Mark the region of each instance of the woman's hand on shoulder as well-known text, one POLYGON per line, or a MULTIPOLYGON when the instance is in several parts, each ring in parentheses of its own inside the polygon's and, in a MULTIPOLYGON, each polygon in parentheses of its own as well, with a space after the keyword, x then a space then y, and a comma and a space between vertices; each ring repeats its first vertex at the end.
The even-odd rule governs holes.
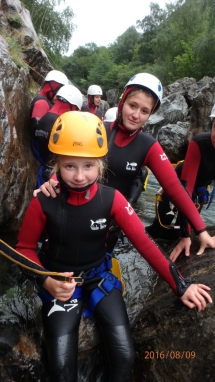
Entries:
POLYGON ((42 192, 45 196, 55 198, 60 191, 57 186, 58 186, 59 182, 53 179, 51 179, 48 181, 41 185, 39 189, 34 190, 33 195, 35 198, 39 192, 42 192))
POLYGON ((198 312, 205 309, 206 307, 207 302, 211 303, 213 302, 211 297, 207 291, 211 291, 209 287, 203 284, 191 284, 188 288, 184 294, 180 299, 185 305, 192 309, 193 308, 197 308, 198 312))
MULTIPOLYGON (((73 294, 75 290, 77 283, 72 278, 71 282, 65 282, 57 280, 51 277, 47 277, 43 285, 44 288, 55 298, 61 301, 67 301, 73 294)), ((65 276, 69 277, 73 276, 73 272, 67 272, 63 273, 65 276)))

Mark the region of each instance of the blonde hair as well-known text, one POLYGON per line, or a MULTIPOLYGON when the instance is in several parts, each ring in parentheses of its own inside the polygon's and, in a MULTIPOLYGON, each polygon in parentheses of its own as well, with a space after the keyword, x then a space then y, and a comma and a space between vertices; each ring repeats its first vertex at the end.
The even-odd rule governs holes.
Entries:
MULTIPOLYGON (((103 183, 104 179, 104 174, 107 168, 107 164, 105 160, 101 158, 91 158, 96 160, 98 164, 98 177, 97 179, 98 183, 103 183)), ((55 174, 60 172, 59 163, 59 156, 61 155, 56 155, 55 160, 55 164, 53 166, 52 170, 50 174, 50 179, 55 174)))

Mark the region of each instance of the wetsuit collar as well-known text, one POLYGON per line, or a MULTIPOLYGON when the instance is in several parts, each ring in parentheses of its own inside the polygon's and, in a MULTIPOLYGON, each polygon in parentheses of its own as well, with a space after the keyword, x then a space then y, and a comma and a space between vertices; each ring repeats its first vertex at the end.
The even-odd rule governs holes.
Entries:
POLYGON ((91 184, 82 188, 73 188, 71 187, 63 181, 59 173, 57 175, 57 180, 59 181, 61 189, 70 193, 70 197, 73 193, 76 198, 79 194, 80 197, 86 199, 84 200, 88 200, 90 199, 94 196, 96 191, 97 191, 98 187, 96 180, 91 184))

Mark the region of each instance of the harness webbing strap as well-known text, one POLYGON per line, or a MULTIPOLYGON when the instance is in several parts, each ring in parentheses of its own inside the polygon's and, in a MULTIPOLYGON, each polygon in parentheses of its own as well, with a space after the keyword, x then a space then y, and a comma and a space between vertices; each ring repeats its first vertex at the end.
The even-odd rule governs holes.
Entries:
POLYGON ((73 278, 77 283, 78 284, 82 284, 83 280, 82 281, 82 277, 69 277, 64 275, 64 274, 56 272, 52 272, 47 270, 35 262, 31 260, 17 251, 6 243, 0 239, 0 254, 4 256, 13 262, 20 266, 33 272, 37 274, 48 276, 49 276, 58 280, 66 282, 71 282, 73 278))

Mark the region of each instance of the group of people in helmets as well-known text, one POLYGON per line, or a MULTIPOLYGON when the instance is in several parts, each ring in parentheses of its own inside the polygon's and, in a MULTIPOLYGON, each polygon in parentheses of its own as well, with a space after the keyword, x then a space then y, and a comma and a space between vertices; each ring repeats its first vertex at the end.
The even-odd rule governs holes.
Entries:
MULTIPOLYGON (((114 272, 112 253, 116 240, 110 228, 112 224, 122 230, 140 254, 168 284, 185 305, 191 308, 197 308, 199 312, 205 308, 207 302, 212 303, 208 286, 201 284, 193 284, 179 273, 174 263, 164 255, 146 230, 129 201, 129 192, 142 167, 146 166, 152 171, 171 201, 187 220, 198 236, 201 246, 201 253, 207 247, 215 248, 215 240, 209 235, 198 211, 179 180, 177 175, 159 143, 152 137, 141 130, 150 115, 158 111, 162 98, 162 85, 158 78, 148 73, 138 73, 127 82, 118 106, 115 121, 104 122, 91 111, 89 102, 87 111, 81 111, 81 105, 73 102, 74 108, 66 109, 62 94, 56 93, 56 103, 46 114, 53 125, 49 132, 48 149, 52 155, 53 164, 49 182, 44 183, 31 202, 26 212, 18 237, 16 249, 30 260, 51 271, 60 272, 71 278, 71 282, 63 282, 49 276, 34 274, 30 275, 42 302, 42 313, 44 332, 48 353, 50 379, 54 382, 77 382, 78 334, 81 316, 95 316, 101 338, 106 352, 104 368, 107 382, 125 382, 130 381, 135 354, 126 308, 122 294, 122 279, 114 272), (46 246, 41 253, 37 255, 37 243, 44 230, 47 236, 46 246), (77 282, 76 276, 82 281, 77 282)), ((180 251, 190 247, 190 237, 182 237, 179 245, 180 251)), ((50 89, 54 87, 52 83, 50 89)))
POLYGON ((44 86, 37 96, 32 101, 30 107, 30 125, 32 140, 31 144, 34 153, 41 165, 38 175, 37 184, 39 186, 49 179, 50 169, 50 163, 52 156, 48 148, 48 143, 51 130, 56 119, 62 114, 68 111, 81 110, 89 111, 102 119, 102 114, 99 108, 99 105, 101 101, 102 91, 101 87, 96 85, 91 85, 88 89, 87 93, 88 101, 86 105, 83 105, 83 96, 78 88, 70 84, 68 79, 65 74, 57 70, 51 70, 46 76, 44 80, 44 86))

